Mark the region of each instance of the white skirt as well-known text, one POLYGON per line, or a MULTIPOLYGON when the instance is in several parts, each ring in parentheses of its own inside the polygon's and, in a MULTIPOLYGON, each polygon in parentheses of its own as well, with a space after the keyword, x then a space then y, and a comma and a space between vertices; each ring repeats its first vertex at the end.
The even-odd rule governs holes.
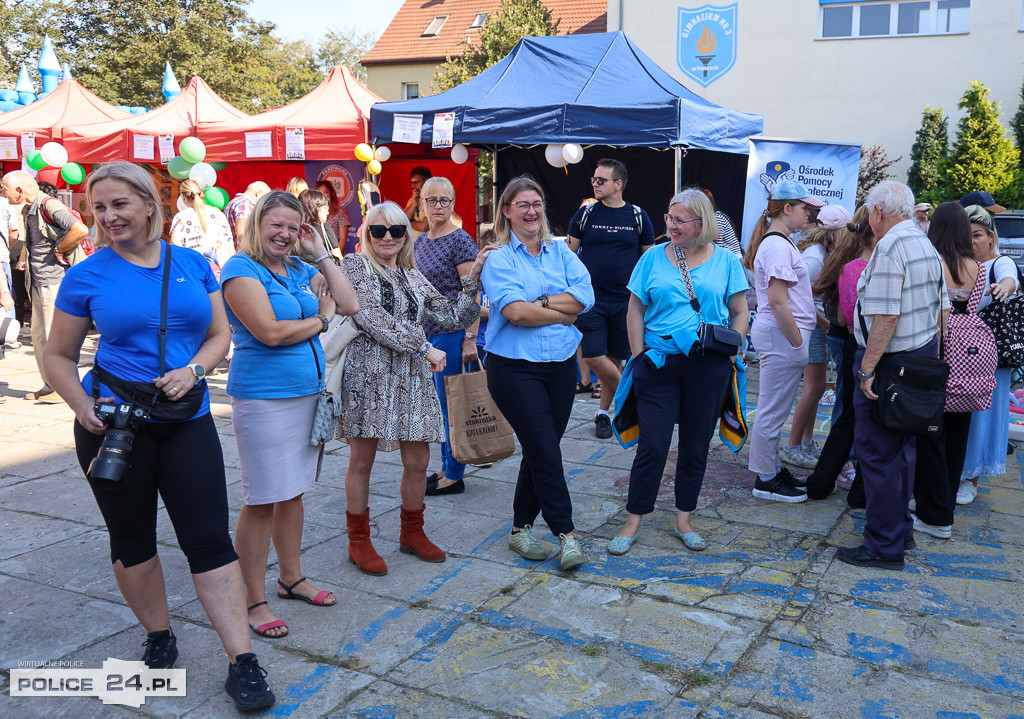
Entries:
POLYGON ((232 398, 233 425, 242 473, 243 498, 245 505, 260 505, 289 500, 313 489, 319 474, 322 445, 316 446, 309 444, 313 421, 319 394, 313 394, 294 398, 274 399, 248 399, 232 398))

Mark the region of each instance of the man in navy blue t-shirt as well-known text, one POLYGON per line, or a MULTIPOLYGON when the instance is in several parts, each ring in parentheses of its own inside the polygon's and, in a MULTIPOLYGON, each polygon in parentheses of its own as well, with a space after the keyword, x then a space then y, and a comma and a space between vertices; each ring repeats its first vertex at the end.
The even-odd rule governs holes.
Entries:
POLYGON ((629 359, 630 351, 626 326, 626 312, 630 294, 627 287, 632 271, 641 254, 654 244, 653 226, 646 212, 624 201, 622 197, 628 174, 623 163, 613 159, 601 159, 592 177, 593 195, 598 201, 577 211, 570 223, 567 240, 571 249, 577 252, 590 273, 597 303, 592 309, 578 318, 576 326, 582 333, 582 354, 596 374, 601 384, 600 408, 594 422, 597 438, 612 437, 611 421, 608 412, 621 375, 621 361, 629 359))

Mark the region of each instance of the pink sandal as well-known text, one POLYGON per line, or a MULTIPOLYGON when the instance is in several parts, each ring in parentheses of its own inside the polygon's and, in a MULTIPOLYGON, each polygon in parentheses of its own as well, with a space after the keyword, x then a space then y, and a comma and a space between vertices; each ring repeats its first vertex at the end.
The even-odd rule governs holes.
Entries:
POLYGON ((337 602, 326 603, 326 599, 333 596, 333 593, 327 590, 320 590, 313 599, 293 593, 294 588, 303 582, 307 581, 305 577, 302 578, 290 586, 286 585, 281 579, 278 580, 279 588, 284 590, 285 594, 278 593, 278 597, 282 599, 295 600, 301 600, 316 606, 333 606, 337 602))
MULTIPOLYGON (((275 639, 282 638, 288 635, 289 631, 286 623, 282 620, 278 619, 255 627, 249 626, 259 636, 270 639, 275 639), (279 627, 284 628, 285 632, 276 634, 268 634, 267 631, 279 627)), ((249 613, 254 608, 268 604, 265 600, 254 604, 248 607, 249 613)))

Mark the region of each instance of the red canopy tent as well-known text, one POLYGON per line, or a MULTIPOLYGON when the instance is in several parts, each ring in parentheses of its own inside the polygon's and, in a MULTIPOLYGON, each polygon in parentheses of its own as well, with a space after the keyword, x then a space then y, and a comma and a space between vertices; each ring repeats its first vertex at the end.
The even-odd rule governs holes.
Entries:
POLYGON ((181 93, 166 104, 146 114, 110 122, 91 124, 80 122, 64 130, 64 144, 72 160, 82 163, 94 163, 118 160, 159 163, 160 153, 153 138, 162 135, 174 135, 176 152, 178 143, 185 137, 195 134, 200 121, 217 122, 238 121, 249 116, 223 99, 199 76, 193 76, 181 93))
MULTIPOLYGON (((104 101, 71 78, 59 84, 57 88, 41 99, 25 107, 0 114, 0 137, 21 137, 24 133, 35 132, 35 148, 51 140, 62 141, 64 128, 73 124, 97 123, 136 117, 104 101)), ((21 148, 19 142, 17 158, 21 158, 21 148)))
POLYGON ((355 144, 367 141, 370 106, 383 100, 363 86, 344 65, 337 65, 321 83, 308 94, 285 106, 236 121, 199 123, 198 135, 207 147, 207 161, 284 160, 292 159, 317 160, 351 159, 355 144), (304 158, 286 155, 285 128, 301 128, 304 136, 304 158))

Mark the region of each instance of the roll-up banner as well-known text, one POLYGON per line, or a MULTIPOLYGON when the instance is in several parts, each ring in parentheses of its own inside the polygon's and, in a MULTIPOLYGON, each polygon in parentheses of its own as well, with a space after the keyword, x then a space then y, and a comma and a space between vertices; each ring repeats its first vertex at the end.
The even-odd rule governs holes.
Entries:
POLYGON ((803 183, 811 194, 828 204, 843 205, 852 216, 854 211, 861 152, 861 146, 857 144, 786 140, 767 138, 751 138, 747 172, 741 242, 745 249, 749 243, 749 238, 759 216, 767 205, 768 196, 777 181, 789 179, 803 183))

